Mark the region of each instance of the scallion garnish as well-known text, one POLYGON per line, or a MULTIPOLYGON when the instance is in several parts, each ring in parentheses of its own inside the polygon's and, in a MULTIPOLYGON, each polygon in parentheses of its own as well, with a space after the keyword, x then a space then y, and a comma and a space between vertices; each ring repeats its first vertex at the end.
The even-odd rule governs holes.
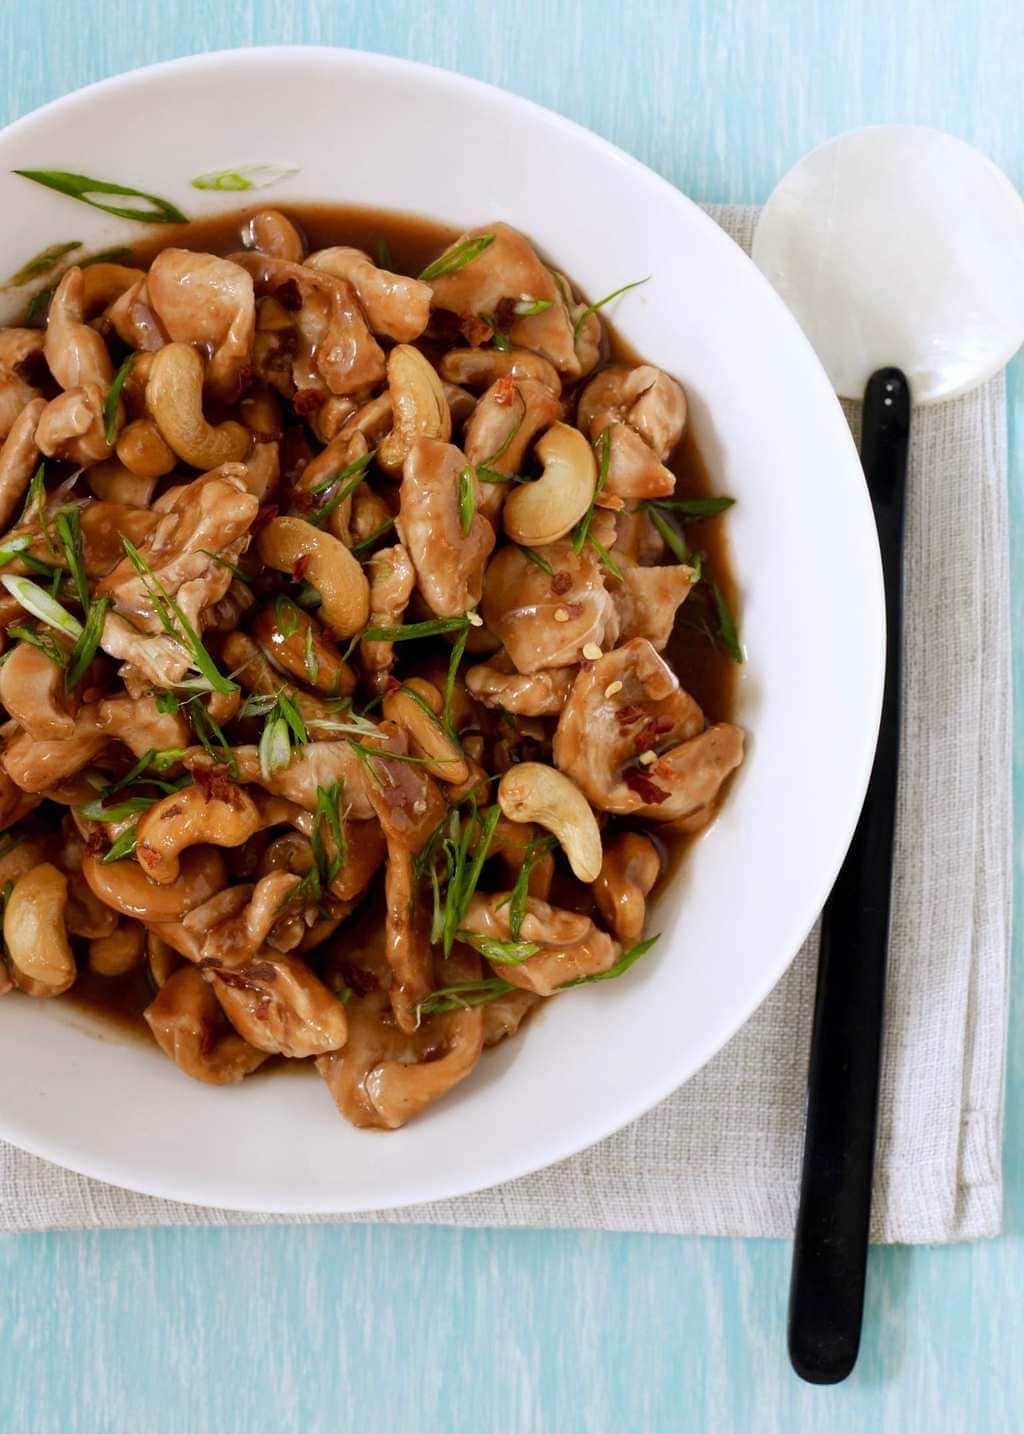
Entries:
POLYGON ((337 474, 317 485, 311 491, 315 493, 323 492, 337 484, 339 485, 331 497, 306 520, 314 526, 321 526, 328 516, 357 489, 364 480, 366 471, 374 457, 375 450, 362 456, 344 468, 337 474))
POLYGON ((322 889, 326 890, 346 864, 347 854, 342 807, 343 797, 343 784, 340 779, 329 787, 318 786, 316 792, 316 804, 312 832, 310 839, 322 889), (324 829, 330 834, 334 849, 333 856, 329 855, 324 843, 324 829))
POLYGON ((101 860, 102 864, 109 864, 130 856, 135 852, 137 841, 137 826, 133 825, 121 833, 101 860))
POLYGON ((263 188, 299 172, 298 167, 266 164, 254 164, 201 174, 190 181, 191 187, 201 191, 230 192, 242 192, 263 188))
POLYGON ((476 503, 473 468, 465 466, 460 473, 458 495, 461 528, 464 535, 468 535, 471 529, 476 509, 476 503))
POLYGON ((187 223, 187 217, 167 200, 134 188, 63 171, 41 170, 14 170, 18 175, 117 217, 148 223, 187 223), (147 200, 152 208, 117 206, 97 200, 96 195, 120 196, 147 200))
POLYGON ((319 666, 314 647, 313 630, 312 623, 306 626, 304 640, 304 671, 310 684, 315 684, 318 676, 319 666))
POLYGON ((380 237, 375 244, 375 255, 377 267, 390 272, 394 272, 394 261, 390 245, 386 237, 380 237))
POLYGON ((45 464, 41 461, 30 481, 20 522, 36 521, 39 525, 41 532, 51 556, 56 557, 57 551, 49 527, 47 515, 47 494, 45 486, 45 464))
POLYGON ((43 327, 47 319, 49 306, 55 291, 53 287, 46 287, 36 292, 29 300, 25 310, 24 321, 25 326, 30 328, 43 327))
POLYGON ((516 941, 505 942, 470 931, 460 929, 457 935, 459 940, 471 946, 489 961, 498 964, 519 965, 536 955, 540 948, 537 943, 516 941))
POLYGON ((446 251, 422 271, 418 277, 421 281, 431 281, 461 269, 478 257, 492 245, 495 239, 494 234, 485 234, 464 240, 446 251))
POLYGON ((601 563, 614 578, 623 581, 623 573, 607 549, 596 539, 591 534, 588 538, 589 544, 596 552, 601 563))
POLYGON ((671 522, 666 519, 663 514, 656 509, 647 508, 650 520, 678 561, 683 564, 688 564, 690 559, 689 551, 681 535, 671 522))
POLYGON ((283 717, 275 714, 266 721, 258 746, 258 753, 261 772, 264 778, 269 778, 275 771, 287 768, 291 759, 291 744, 288 726, 283 717))
POLYGON ((644 955, 648 952, 659 939, 658 934, 639 943, 628 951, 606 971, 576 978, 561 985, 558 989, 564 990, 588 984, 617 978, 623 974, 644 955))
POLYGON ((598 301, 585 307, 576 320, 574 326, 574 338, 578 338, 583 326, 589 317, 600 310, 613 300, 625 293, 648 282, 651 276, 650 275, 640 280, 630 282, 611 292, 598 301))
POLYGON ((67 666, 68 660, 67 653, 47 631, 30 628, 17 624, 13 624, 6 629, 9 637, 34 647, 42 653, 57 666, 63 668, 67 666))
POLYGON ((459 668, 464 655, 468 639, 468 627, 460 632, 452 646, 443 694, 443 716, 445 728, 454 739, 455 735, 453 720, 453 703, 455 684, 459 668))
POLYGON ((80 515, 79 508, 62 509, 57 515, 54 525, 64 551, 65 560, 72 579, 76 594, 83 611, 87 616, 90 606, 90 598, 88 577, 85 569, 80 515))
POLYGON ((23 576, 0 575, 0 582, 24 609, 43 622, 75 640, 82 635, 82 624, 49 594, 35 583, 23 576))
POLYGON ((588 538, 596 503, 606 484, 609 474, 611 450, 611 425, 607 425, 600 433, 594 444, 598 454, 598 469, 593 498, 589 507, 575 529, 573 540, 573 550, 577 555, 581 552, 588 538))
POLYGON ((462 617, 440 618, 389 628, 382 627, 365 629, 359 636, 361 641, 390 642, 406 641, 441 635, 451 632, 462 631, 473 625, 468 615, 462 617))
POLYGON ((544 312, 552 307, 552 301, 525 296, 514 304, 514 313, 519 317, 531 317, 544 312))
POLYGON ((288 638, 295 634, 298 629, 300 621, 300 613, 295 603, 287 595, 281 594, 276 598, 274 603, 275 621, 278 630, 282 637, 288 638))
POLYGON ((5 565, 16 558, 21 556, 31 544, 31 537, 25 534, 15 536, 4 542, 0 549, 0 566, 5 565))
POLYGON ((513 941, 519 941, 522 923, 525 915, 529 891, 530 877, 538 859, 554 847, 556 840, 552 837, 548 835, 533 839, 528 845, 509 899, 509 928, 513 941))
POLYGON ((85 625, 71 652, 66 680, 66 686, 69 691, 73 690, 84 675, 92 662, 100 643, 106 616, 111 604, 111 597, 105 596, 90 604, 85 625))
POLYGON ((155 611, 167 634, 190 652, 193 664, 208 682, 211 689, 223 695, 230 695, 237 690, 237 684, 224 677, 203 645, 198 635, 180 607, 165 589, 129 538, 122 534, 122 545, 135 571, 142 579, 155 611))
POLYGON ((716 582, 709 578, 708 583, 712 594, 718 625, 719 635, 725 647, 736 662, 741 664, 744 660, 744 655, 733 616, 716 582))
POLYGON ((108 445, 113 445, 117 432, 117 411, 122 391, 134 361, 135 354, 131 352, 119 367, 108 390, 104 403, 105 438, 108 445))
POLYGON ((529 561, 550 576, 554 576, 554 570, 552 566, 544 557, 531 547, 524 545, 518 545, 529 561))
POLYGON ((351 551, 355 553, 365 551, 383 536, 394 528, 395 522, 394 518, 389 518, 364 538, 352 546, 351 551))
POLYGON ((71 252, 81 247, 81 241, 70 241, 50 245, 24 264, 10 280, 5 287, 18 287, 53 269, 61 259, 71 252))
POLYGON ((717 515, 734 505, 736 499, 726 496, 682 499, 655 498, 645 500, 644 506, 648 509, 661 509, 673 512, 681 521, 698 520, 717 515))

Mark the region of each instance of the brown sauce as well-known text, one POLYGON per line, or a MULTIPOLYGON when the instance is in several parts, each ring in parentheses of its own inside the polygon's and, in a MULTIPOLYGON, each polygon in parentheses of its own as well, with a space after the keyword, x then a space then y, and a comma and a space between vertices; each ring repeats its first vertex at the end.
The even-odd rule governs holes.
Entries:
MULTIPOLYGON (((303 232, 311 250, 342 244, 358 247, 378 256, 383 242, 389 265, 397 271, 417 274, 461 231, 425 217, 359 206, 295 205, 283 211, 303 232)), ((705 584, 700 584, 683 604, 665 655, 685 687, 699 702, 710 722, 728 720, 733 714, 737 667, 714 638, 715 617, 705 584)), ((119 1030, 135 1032, 150 1039, 141 1013, 154 994, 144 968, 120 978, 103 978, 84 969, 65 999, 90 1014, 114 1022, 119 1030)), ((132 246, 132 260, 147 265, 160 250, 171 245, 224 255, 239 250, 245 222, 267 205, 255 205, 182 226, 169 226, 132 246)), ((686 525, 686 539, 691 550, 703 553, 705 572, 711 573, 734 614, 736 596, 726 524, 723 515, 686 525)), ((677 477, 676 496, 696 499, 716 493, 693 437, 689 432, 668 464, 677 477)), ((693 839, 673 834, 667 839, 653 832, 664 856, 666 880, 693 839)), ((590 891, 571 880, 558 882, 558 900, 579 910, 592 906, 590 891)), ((644 360, 608 323, 609 360, 637 364, 644 360)), ((276 1070, 290 1062, 269 1062, 276 1070)))

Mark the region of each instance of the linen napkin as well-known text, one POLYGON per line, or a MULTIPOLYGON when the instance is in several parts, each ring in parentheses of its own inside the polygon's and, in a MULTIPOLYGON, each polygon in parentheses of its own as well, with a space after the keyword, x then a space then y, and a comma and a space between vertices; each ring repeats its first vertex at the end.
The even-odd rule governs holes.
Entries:
MULTIPOLYGON (((1002 1101, 1007 1010, 1011 873, 1011 706, 1005 390, 1002 375, 960 399, 915 412, 906 532, 904 706, 895 884, 872 1237, 882 1241, 941 1243, 995 1234, 1000 1226, 1002 1101)), ((795 1221, 817 952, 815 932, 759 1011, 707 1067, 652 1112, 594 1147, 547 1170, 474 1195, 411 1208, 347 1217, 304 1217, 295 1224, 344 1220, 484 1226, 576 1227, 692 1234, 789 1236, 795 1221)), ((73 1174, 0 1142, 0 1232, 62 1228, 293 1222, 291 1217, 243 1215, 145 1197, 73 1174)), ((748 250, 757 210, 712 206, 711 215, 748 250)), ((850 404, 846 414, 858 436, 859 408, 850 404)))

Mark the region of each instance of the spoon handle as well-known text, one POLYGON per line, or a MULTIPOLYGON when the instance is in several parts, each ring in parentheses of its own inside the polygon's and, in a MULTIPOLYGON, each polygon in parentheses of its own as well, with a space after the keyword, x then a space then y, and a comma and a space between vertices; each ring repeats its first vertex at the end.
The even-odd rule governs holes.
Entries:
POLYGON ((877 1109, 899 751, 902 556, 904 504, 910 423, 910 388, 901 370, 888 368, 872 374, 865 393, 861 455, 878 530, 885 589, 887 649, 880 733, 868 790, 852 843, 823 912, 816 1002, 811 1048, 806 1132, 790 1294, 788 1342, 792 1366, 802 1379, 822 1385, 843 1380, 856 1364, 863 1311, 877 1109))

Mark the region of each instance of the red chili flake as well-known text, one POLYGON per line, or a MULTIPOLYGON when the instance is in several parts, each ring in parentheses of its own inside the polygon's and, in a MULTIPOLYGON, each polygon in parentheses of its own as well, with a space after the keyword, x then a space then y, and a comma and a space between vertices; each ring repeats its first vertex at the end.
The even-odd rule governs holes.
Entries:
POLYGON ((668 799, 669 793, 665 791, 639 770, 635 768, 630 768, 624 772, 623 779, 628 787, 639 795, 648 804, 659 805, 668 799))
POLYGON ((294 277, 288 277, 270 291, 284 309, 293 312, 299 310, 302 306, 302 298, 300 286, 294 277))
POLYGON ((509 297, 501 298, 495 307, 493 315, 496 329, 505 334, 511 329, 516 317, 516 299, 509 297))
POLYGON ((551 589, 557 595, 563 595, 572 587, 573 577, 568 571, 560 570, 554 574, 551 583, 551 589))
POLYGON ((200 1053, 204 1058, 211 1055, 217 1043, 218 1035, 217 1023, 213 1020, 203 1019, 200 1023, 200 1053))
POLYGON ((293 406, 297 414, 301 416, 308 416, 318 411, 326 401, 326 395, 315 389, 309 387, 298 389, 292 399, 293 406))
POLYGON ((642 720, 646 715, 644 708, 637 704, 625 704, 617 709, 616 718, 621 726, 627 726, 638 720, 642 720))
POLYGON ((218 800, 233 806, 238 806, 240 794, 238 789, 228 778, 225 766, 219 763, 211 766, 198 766, 193 769, 194 784, 201 789, 206 800, 218 800))
POLYGON ((253 370, 251 364, 243 364, 240 368, 232 385, 232 390, 221 397, 222 406, 228 406, 237 401, 248 388, 252 380, 253 370))
POLYGON ((650 748, 656 744, 657 740, 671 730, 674 724, 670 717, 662 715, 648 721, 634 739, 638 750, 650 748))
POLYGON ((141 843, 137 845, 135 854, 140 863, 151 868, 160 864, 160 855, 156 850, 144 843, 141 843))
POLYGON ((278 972, 276 968, 268 962, 250 962, 241 968, 241 972, 252 980, 261 981, 272 983, 277 980, 278 972))
POLYGON ((506 374, 497 380, 493 392, 494 403, 504 406, 510 405, 516 400, 518 393, 515 380, 511 374, 506 374))
POLYGON ((386 682, 386 690, 389 692, 394 692, 400 689, 401 685, 402 685, 394 675, 388 674, 386 682))
POLYGON ((293 581, 298 582, 302 581, 311 559, 311 554, 303 554, 297 560, 293 568, 292 573, 293 581))
POLYGON ((107 850, 107 843, 102 835, 97 832, 93 832, 86 838, 85 845, 85 850, 96 857, 107 850))

